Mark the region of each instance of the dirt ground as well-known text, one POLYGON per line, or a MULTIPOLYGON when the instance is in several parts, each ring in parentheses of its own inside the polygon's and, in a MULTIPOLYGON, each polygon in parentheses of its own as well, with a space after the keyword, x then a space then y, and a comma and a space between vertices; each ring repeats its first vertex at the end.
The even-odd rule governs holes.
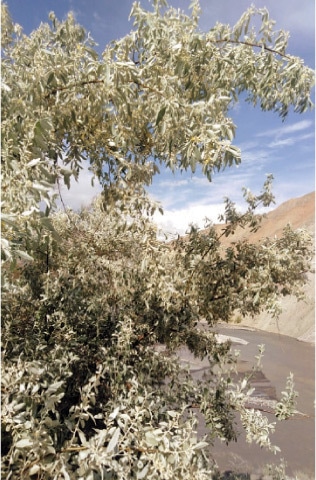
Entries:
MULTIPOLYGON (((281 448, 281 454, 275 455, 256 445, 247 443, 240 421, 236 418, 238 431, 242 433, 236 443, 232 443, 227 446, 217 440, 211 452, 222 472, 234 471, 242 479, 261 478, 268 464, 280 465, 282 457, 287 463, 286 474, 298 480, 313 480, 315 476, 315 420, 314 409, 315 387, 315 350, 313 344, 301 342, 288 336, 278 335, 272 333, 242 328, 236 326, 222 325, 217 329, 220 340, 231 339, 232 347, 240 351, 240 360, 238 360, 238 372, 242 375, 251 370, 255 357, 258 353, 258 345, 265 344, 265 352, 262 363, 263 367, 251 381, 251 386, 255 388, 254 395, 254 404, 248 408, 258 408, 257 400, 263 404, 269 422, 277 422, 275 433, 271 437, 271 442, 281 448), (292 419, 280 422, 275 419, 273 405, 275 401, 280 399, 281 393, 285 388, 286 379, 291 371, 294 375, 295 389, 300 393, 297 402, 297 412, 292 419)), ((182 365, 189 365, 194 379, 207 378, 208 368, 208 361, 195 358, 186 348, 181 348, 178 353, 182 365)), ((201 416, 198 433, 201 437, 208 433, 201 416)))

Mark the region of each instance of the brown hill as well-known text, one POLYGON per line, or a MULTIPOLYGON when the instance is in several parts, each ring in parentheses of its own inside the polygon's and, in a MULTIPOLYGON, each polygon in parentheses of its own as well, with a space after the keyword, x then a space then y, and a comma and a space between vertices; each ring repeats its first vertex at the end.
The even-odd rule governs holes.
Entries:
MULTIPOLYGON (((240 324, 241 325, 252 327, 268 331, 288 335, 309 342, 315 343, 315 275, 310 273, 305 289, 306 300, 298 302, 295 297, 286 297, 281 299, 282 308, 283 310, 278 320, 272 319, 267 313, 263 313, 254 319, 250 318, 243 319, 240 324)), ((263 220, 261 229, 255 233, 251 233, 245 229, 237 229, 233 240, 247 239, 251 242, 256 242, 263 238, 281 237, 283 228, 289 223, 293 229, 299 229, 303 228, 309 231, 311 235, 315 238, 315 192, 287 201, 274 210, 269 212, 263 220)), ((223 238, 223 245, 227 244, 227 239, 223 238)), ((222 225, 217 225, 216 228, 222 229, 222 225)))
MULTIPOLYGON (((290 224, 293 229, 298 229, 303 228, 309 231, 314 237, 315 223, 315 192, 312 192, 301 197, 288 200, 275 209, 266 214, 266 216, 262 221, 261 227, 257 232, 253 233, 241 228, 237 229, 234 235, 233 240, 247 239, 251 242, 256 242, 263 238, 267 237, 272 238, 276 236, 280 237, 287 224, 290 224)), ((216 228, 220 230, 224 227, 221 225, 217 225, 216 228)), ((223 238, 223 244, 227 242, 226 238, 223 238)))

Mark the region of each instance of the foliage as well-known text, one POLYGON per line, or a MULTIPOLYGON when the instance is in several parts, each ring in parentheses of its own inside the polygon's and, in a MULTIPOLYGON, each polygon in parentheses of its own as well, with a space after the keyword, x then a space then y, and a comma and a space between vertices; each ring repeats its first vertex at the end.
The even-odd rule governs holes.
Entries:
MULTIPOLYGON (((3 4, 3 99, 2 104, 3 134, 3 272, 2 473, 5 478, 69 479, 184 478, 205 479, 217 474, 209 452, 216 437, 225 442, 236 440, 235 417, 239 414, 249 440, 276 452, 269 435, 276 427, 259 412, 245 408, 250 392, 247 380, 234 382, 235 360, 228 343, 219 344, 212 327, 231 318, 268 309, 277 314, 278 295, 299 294, 310 266, 311 241, 307 233, 286 228, 282 237, 256 245, 234 241, 225 251, 221 247, 221 236, 232 236, 237 225, 258 229, 261 218, 254 214, 258 204, 269 205, 273 200, 270 176, 257 197, 244 190, 247 212, 240 214, 228 199, 222 233, 210 225, 203 233, 192 227, 187 236, 172 243, 159 242, 151 217, 157 206, 147 197, 145 189, 162 162, 172 169, 192 169, 200 164, 206 176, 240 161, 239 151, 232 145, 234 127, 227 113, 241 92, 248 91, 250 101, 285 117, 291 105, 299 113, 309 107, 312 73, 300 60, 285 54, 286 34, 274 33, 266 10, 249 9, 233 28, 218 24, 204 35, 197 28, 199 5, 194 3, 191 18, 172 9, 162 10, 163 2, 154 2, 153 12, 147 12, 135 3, 132 9, 136 29, 121 40, 109 44, 100 59, 93 42, 71 15, 62 23, 51 13, 51 25, 43 24, 29 36, 23 35, 20 28, 13 24, 3 4), (54 211, 53 188, 78 178, 84 162, 88 162, 104 191, 89 207, 80 211, 54 211), (176 348, 186 345, 199 358, 209 358, 208 378, 197 383, 177 359, 176 348), (197 438, 197 409, 210 432, 204 439, 197 438), (257 36, 247 26, 256 13, 262 18, 262 28, 257 36), (157 352, 159 343, 168 347, 165 355, 157 352), (203 319, 210 329, 201 329, 198 322, 203 319), (41 201, 46 203, 45 213, 40 207, 41 201)), ((291 376, 276 412, 278 418, 286 418, 294 408, 293 380, 291 376)))
MULTIPOLYGON (((256 312, 274 300, 275 291, 282 286, 284 265, 293 241, 299 235, 302 245, 292 260, 293 275, 289 282, 294 292, 301 281, 301 268, 308 268, 308 239, 290 230, 282 239, 283 243, 254 246, 242 243, 228 249, 225 256, 220 254, 220 234, 211 229, 200 235, 193 228, 186 239, 180 239, 172 245, 158 241, 154 226, 149 219, 135 212, 133 205, 128 213, 128 222, 122 220, 120 209, 105 216, 101 197, 90 207, 76 214, 71 210, 53 215, 52 222, 61 240, 51 243, 47 258, 40 255, 20 270, 19 289, 7 291, 3 300, 2 315, 4 324, 3 421, 9 444, 3 474, 13 471, 13 478, 28 478, 33 474, 43 478, 58 478, 58 474, 78 478, 134 478, 170 478, 208 478, 217 471, 215 466, 207 465, 207 450, 217 436, 226 442, 236 439, 235 412, 239 413, 247 433, 247 439, 276 451, 269 438, 275 427, 259 412, 245 408, 250 393, 247 381, 235 384, 232 380, 235 366, 228 344, 218 344, 213 333, 199 330, 196 320, 204 315, 211 326, 221 318, 228 319, 237 309, 256 312), (209 357, 209 380, 195 383, 174 357, 159 355, 154 348, 157 343, 165 343, 171 351, 185 343, 198 357, 209 357), (194 409, 199 408, 210 430, 207 439, 197 439, 194 409), (260 257, 258 269, 245 267, 234 276, 232 266, 236 258, 245 265, 260 257), (258 294, 259 270, 268 279, 258 294)), ((291 414, 292 405, 285 401, 278 404, 278 417, 291 414)))
MULTIPOLYGON (((94 42, 76 22, 71 14, 61 23, 51 12, 49 25, 44 23, 29 36, 24 35, 19 27, 11 23, 5 4, 3 18, 5 22, 2 67, 2 146, 3 168, 2 193, 3 231, 5 255, 9 257, 17 246, 16 231, 26 234, 38 223, 40 200, 45 202, 49 211, 53 203, 51 188, 63 179, 68 187, 72 179, 77 179, 84 163, 88 161, 91 169, 104 188, 104 197, 107 205, 130 194, 131 190, 124 187, 133 185, 139 195, 157 172, 161 162, 173 170, 195 170, 198 164, 209 180, 213 172, 240 162, 240 151, 232 144, 235 127, 228 113, 244 91, 249 102, 266 110, 275 110, 283 119, 292 105, 295 111, 302 112, 311 106, 310 93, 315 75, 301 60, 286 53, 287 33, 273 30, 273 23, 265 9, 250 8, 233 27, 217 24, 205 34, 198 30, 198 4, 194 2, 191 18, 171 8, 163 12, 160 7, 165 2, 155 1, 153 12, 145 11, 137 2, 133 6, 134 30, 123 38, 108 45, 100 57, 96 51, 94 42), (258 34, 251 26, 256 15, 262 23, 258 34)), ((47 220, 42 220, 42 226, 47 228, 47 220)))
POLYGON ((282 392, 281 401, 277 403, 276 410, 276 416, 281 419, 285 419, 289 418, 294 410, 296 403, 296 397, 299 395, 294 390, 293 374, 291 372, 288 378, 286 386, 286 390, 282 392))

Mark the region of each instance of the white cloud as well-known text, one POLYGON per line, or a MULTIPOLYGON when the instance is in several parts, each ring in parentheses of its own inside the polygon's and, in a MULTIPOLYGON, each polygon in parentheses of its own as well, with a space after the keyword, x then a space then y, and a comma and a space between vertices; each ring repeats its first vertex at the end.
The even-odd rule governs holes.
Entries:
POLYGON ((173 185, 172 181, 160 181, 159 177, 155 179, 154 186, 149 189, 151 196, 160 201, 164 211, 164 216, 156 214, 154 219, 158 226, 165 232, 173 235, 185 233, 191 223, 195 224, 200 228, 204 228, 204 219, 208 218, 214 223, 218 223, 218 216, 223 213, 225 208, 224 199, 228 196, 231 200, 235 202, 239 210, 245 210, 242 188, 248 187, 258 194, 265 179, 264 172, 258 173, 258 169, 263 170, 263 164, 255 167, 251 166, 243 165, 239 168, 232 168, 221 174, 215 175, 212 182, 207 181, 206 179, 200 176, 188 179, 184 186, 180 186, 184 179, 179 183, 175 180, 173 185))
POLYGON ((242 151, 241 157, 242 161, 242 165, 251 168, 251 175, 255 175, 257 172, 261 171, 266 162, 270 160, 271 156, 271 152, 267 149, 259 148, 258 144, 257 146, 251 149, 242 151))
POLYGON ((288 138, 281 140, 276 140, 268 144, 268 147, 272 148, 276 148, 286 146, 292 145, 295 143, 295 139, 293 138, 288 138))
POLYGON ((297 122, 290 125, 286 125, 275 129, 272 129, 266 130, 257 134, 256 133, 256 137, 269 136, 273 135, 277 137, 278 137, 289 134, 290 133, 295 133, 309 128, 313 125, 311 120, 304 120, 297 122))
POLYGON ((172 187, 173 189, 185 186, 189 185, 190 179, 177 180, 172 178, 169 180, 163 180, 160 182, 160 186, 161 188, 165 188, 172 187))
POLYGON ((275 141, 268 143, 268 147, 272 148, 276 148, 293 145, 298 142, 312 138, 314 138, 314 133, 309 133, 311 134, 307 134, 290 137, 283 139, 276 139, 275 141))
MULTIPOLYGON (((92 175, 86 166, 80 171, 78 183, 72 177, 70 184, 70 190, 64 185, 62 185, 61 190, 61 194, 64 205, 74 210, 78 210, 80 207, 87 206, 91 203, 93 198, 101 192, 101 188, 96 179, 94 188, 91 184, 92 175)), ((57 203, 61 208, 62 204, 61 199, 57 203)))
POLYGON ((217 204, 211 203, 209 204, 200 205, 188 204, 186 207, 177 209, 170 210, 166 209, 163 215, 156 213, 154 217, 154 221, 163 232, 168 235, 175 236, 178 234, 183 235, 187 231, 190 224, 196 225, 200 228, 204 228, 205 224, 205 219, 207 218, 215 222, 218 222, 218 216, 224 212, 224 208, 223 203, 217 204))
MULTIPOLYGON (((215 186, 212 197, 208 196, 199 201, 188 201, 184 203, 182 207, 168 208, 164 208, 164 214, 155 213, 154 220, 160 230, 169 237, 173 237, 185 234, 191 224, 195 225, 199 228, 204 228, 206 218, 213 223, 219 223, 219 215, 224 214, 225 208, 224 198, 228 196, 235 204, 238 211, 246 211, 247 205, 243 198, 242 186, 242 180, 233 177, 233 179, 226 179, 226 184, 223 182, 215 186)), ((268 208, 259 208, 256 213, 263 213, 268 211, 275 206, 268 208)), ((253 193, 258 193, 261 189, 256 188, 253 193)), ((164 205, 164 200, 161 204, 164 205)))

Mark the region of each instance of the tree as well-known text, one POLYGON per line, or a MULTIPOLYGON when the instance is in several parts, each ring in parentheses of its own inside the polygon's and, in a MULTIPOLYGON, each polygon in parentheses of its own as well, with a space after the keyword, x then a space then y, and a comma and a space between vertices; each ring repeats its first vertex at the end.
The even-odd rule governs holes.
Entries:
POLYGON ((314 78, 313 71, 305 66, 300 59, 286 53, 287 33, 273 30, 273 23, 265 9, 249 8, 234 27, 218 24, 206 34, 198 30, 199 3, 194 4, 191 18, 170 8, 163 15, 160 8, 165 2, 155 1, 153 12, 146 12, 136 2, 132 8, 135 30, 122 39, 107 46, 100 58, 91 39, 70 14, 65 22, 59 22, 51 12, 49 24, 43 24, 29 37, 22 34, 20 29, 10 21, 6 6, 2 6, 4 13, 2 79, 3 185, 3 212, 9 239, 12 235, 12 220, 28 228, 39 215, 39 200, 45 201, 49 210, 52 204, 51 189, 61 177, 69 187, 71 178, 78 178, 83 162, 89 162, 91 169, 104 188, 104 197, 107 204, 124 197, 125 185, 138 185, 137 196, 159 170, 160 162, 172 169, 195 169, 198 163, 206 176, 211 179, 212 172, 240 162, 240 151, 232 144, 235 127, 228 113, 240 94, 246 92, 247 100, 263 109, 276 111, 283 119, 291 106, 299 113, 311 107, 310 93, 314 78), (255 15, 261 19, 260 34, 249 28, 255 15))
MULTIPOLYGON (((237 224, 259 229, 261 218, 255 215, 256 206, 273 201, 270 177, 257 197, 244 191, 248 210, 241 215, 227 199, 225 216, 228 223, 221 234, 211 226, 205 233, 192 228, 187 237, 170 244, 159 242, 151 216, 156 208, 144 190, 163 163, 171 169, 195 169, 198 164, 211 181, 212 173, 240 161, 240 152, 233 146, 234 126, 227 113, 242 92, 247 92, 248 100, 285 118, 291 106, 299 113, 309 108, 313 74, 302 62, 286 53, 286 33, 275 32, 267 11, 250 8, 233 28, 218 24, 205 35, 198 30, 199 5, 194 1, 191 17, 155 1, 151 13, 134 4, 132 11, 136 29, 121 40, 111 43, 99 58, 92 40, 70 15, 60 23, 52 12, 49 21, 27 37, 11 20, 7 8, 3 4, 3 107, 3 224, 4 300, 2 305, 4 354, 3 369, 3 430, 6 443, 2 471, 11 478, 153 478, 209 478, 217 471, 206 455, 213 439, 219 437, 227 442, 235 439, 234 416, 238 410, 250 440, 272 449, 268 433, 274 428, 261 413, 246 410, 248 383, 233 383, 234 360, 227 344, 218 344, 213 331, 204 332, 197 329, 197 319, 204 318, 212 328, 220 320, 228 321, 237 312, 254 315, 264 308, 275 309, 278 294, 298 293, 310 268, 311 243, 307 234, 286 229, 281 239, 255 246, 245 242, 233 243, 224 253, 220 249, 220 235, 232 235, 237 224), (104 190, 89 208, 76 213, 69 210, 55 213, 53 188, 78 178, 86 161, 104 190), (158 342, 166 344, 171 353, 185 343, 195 355, 210 358, 210 382, 197 385, 173 357, 159 356, 152 347, 158 342), (195 435, 196 419, 189 409, 196 404, 210 429, 208 438, 200 440, 195 435), (257 36, 249 25, 257 13, 263 24, 257 36), (47 203, 45 213, 40 208, 40 201, 47 203)), ((290 380, 287 400, 277 406, 276 416, 287 417, 293 408, 293 385, 290 380)))

